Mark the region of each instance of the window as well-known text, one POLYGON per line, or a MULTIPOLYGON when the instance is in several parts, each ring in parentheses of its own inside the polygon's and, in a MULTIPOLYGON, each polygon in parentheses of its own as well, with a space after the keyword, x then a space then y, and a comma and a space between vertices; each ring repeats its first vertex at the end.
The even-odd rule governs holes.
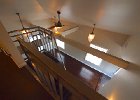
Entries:
POLYGON ((40 35, 39 35, 32 37, 31 35, 29 38, 30 42, 35 41, 33 40, 41 39, 40 35))
MULTIPOLYGON (((60 48, 65 49, 65 45, 64 42, 63 42, 58 39, 56 39, 57 46, 62 47, 60 48)), ((30 42, 35 41, 33 40, 41 39, 40 35, 39 35, 32 37, 31 35, 29 38, 30 42)), ((52 50, 53 46, 52 42, 48 43, 45 45, 47 46, 49 47, 50 45, 50 50, 51 48, 52 50)), ((46 46, 44 45, 39 47, 38 48, 39 51, 43 50, 43 46, 46 46)))
MULTIPOLYGON (((95 56, 89 53, 87 53, 85 59, 85 60, 90 62, 98 66, 101 64, 102 60, 102 59, 95 56)), ((91 47, 98 50, 106 53, 106 52, 109 50, 95 45, 94 44, 90 44, 90 48, 91 47)))
POLYGON ((43 50, 43 46, 41 46, 39 47, 38 48, 39 51, 43 50))
POLYGON ((108 49, 103 48, 95 45, 94 44, 90 44, 90 48, 91 47, 100 51, 107 53, 108 49))
POLYGON ((65 43, 61 41, 58 39, 56 39, 57 46, 62 47, 60 48, 65 49, 65 43))

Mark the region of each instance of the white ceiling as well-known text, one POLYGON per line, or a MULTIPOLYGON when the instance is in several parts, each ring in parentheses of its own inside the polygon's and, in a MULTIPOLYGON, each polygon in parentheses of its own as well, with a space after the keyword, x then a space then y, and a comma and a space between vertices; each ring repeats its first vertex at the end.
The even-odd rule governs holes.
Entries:
POLYGON ((61 17, 65 20, 79 24, 87 25, 91 27, 93 23, 96 23, 97 27, 100 28, 116 32, 127 34, 139 34, 140 30, 139 25, 140 27, 140 8, 139 3, 140 5, 140 0, 0 0, 0 19, 8 31, 21 28, 18 18, 15 13, 20 11, 23 20, 27 20, 25 21, 33 24, 38 25, 45 27, 49 27, 52 24, 50 20, 47 20, 54 16, 56 16, 56 11, 59 10, 62 12, 61 17))

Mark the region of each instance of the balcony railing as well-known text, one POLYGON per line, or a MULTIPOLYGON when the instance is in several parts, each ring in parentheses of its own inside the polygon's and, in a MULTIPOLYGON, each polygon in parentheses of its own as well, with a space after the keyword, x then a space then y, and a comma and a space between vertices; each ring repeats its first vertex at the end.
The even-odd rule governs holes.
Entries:
POLYGON ((45 29, 41 27, 34 27, 32 28, 26 28, 23 30, 17 30, 9 32, 9 34, 11 37, 13 41, 20 51, 21 53, 25 55, 24 57, 26 61, 30 67, 27 67, 27 68, 41 85, 47 90, 54 99, 59 100, 106 100, 106 98, 99 94, 94 90, 97 90, 90 87, 90 86, 86 84, 77 77, 76 77, 70 72, 65 68, 64 59, 63 61, 62 56, 56 43, 56 40, 54 36, 52 31, 45 29), (25 31, 22 33, 20 32, 25 31))

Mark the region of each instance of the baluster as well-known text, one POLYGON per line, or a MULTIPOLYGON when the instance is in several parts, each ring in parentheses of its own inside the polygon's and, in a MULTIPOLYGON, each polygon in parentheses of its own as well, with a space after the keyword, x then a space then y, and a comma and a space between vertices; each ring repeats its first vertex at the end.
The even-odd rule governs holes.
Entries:
POLYGON ((52 87, 55 95, 57 95, 56 83, 54 77, 50 74, 49 73, 51 84, 52 82, 52 87))
POLYGON ((59 82, 59 91, 61 100, 63 100, 63 84, 62 86, 61 82, 59 82))

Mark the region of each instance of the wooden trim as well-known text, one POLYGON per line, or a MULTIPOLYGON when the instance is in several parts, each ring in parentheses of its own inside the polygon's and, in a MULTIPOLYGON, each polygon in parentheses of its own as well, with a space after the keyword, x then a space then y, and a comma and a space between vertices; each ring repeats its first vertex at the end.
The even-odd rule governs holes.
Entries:
POLYGON ((101 58, 106 61, 118 66, 118 67, 123 68, 127 68, 129 64, 129 62, 122 59, 114 56, 110 54, 105 53, 96 49, 90 47, 82 44, 78 42, 72 40, 64 37, 62 36, 58 36, 60 37, 56 37, 58 38, 62 41, 71 45, 72 46, 77 48, 86 52, 94 55, 100 58, 101 58))
POLYGON ((43 84, 41 82, 38 77, 35 73, 29 66, 25 66, 26 68, 31 74, 41 85, 54 99, 55 97, 55 100, 60 100, 59 97, 60 96, 53 95, 53 94, 48 87, 47 87, 43 84))
POLYGON ((8 33, 10 34, 15 32, 19 32, 23 30, 28 30, 38 28, 38 26, 34 26, 36 27, 26 28, 17 30, 9 31, 8 33))

